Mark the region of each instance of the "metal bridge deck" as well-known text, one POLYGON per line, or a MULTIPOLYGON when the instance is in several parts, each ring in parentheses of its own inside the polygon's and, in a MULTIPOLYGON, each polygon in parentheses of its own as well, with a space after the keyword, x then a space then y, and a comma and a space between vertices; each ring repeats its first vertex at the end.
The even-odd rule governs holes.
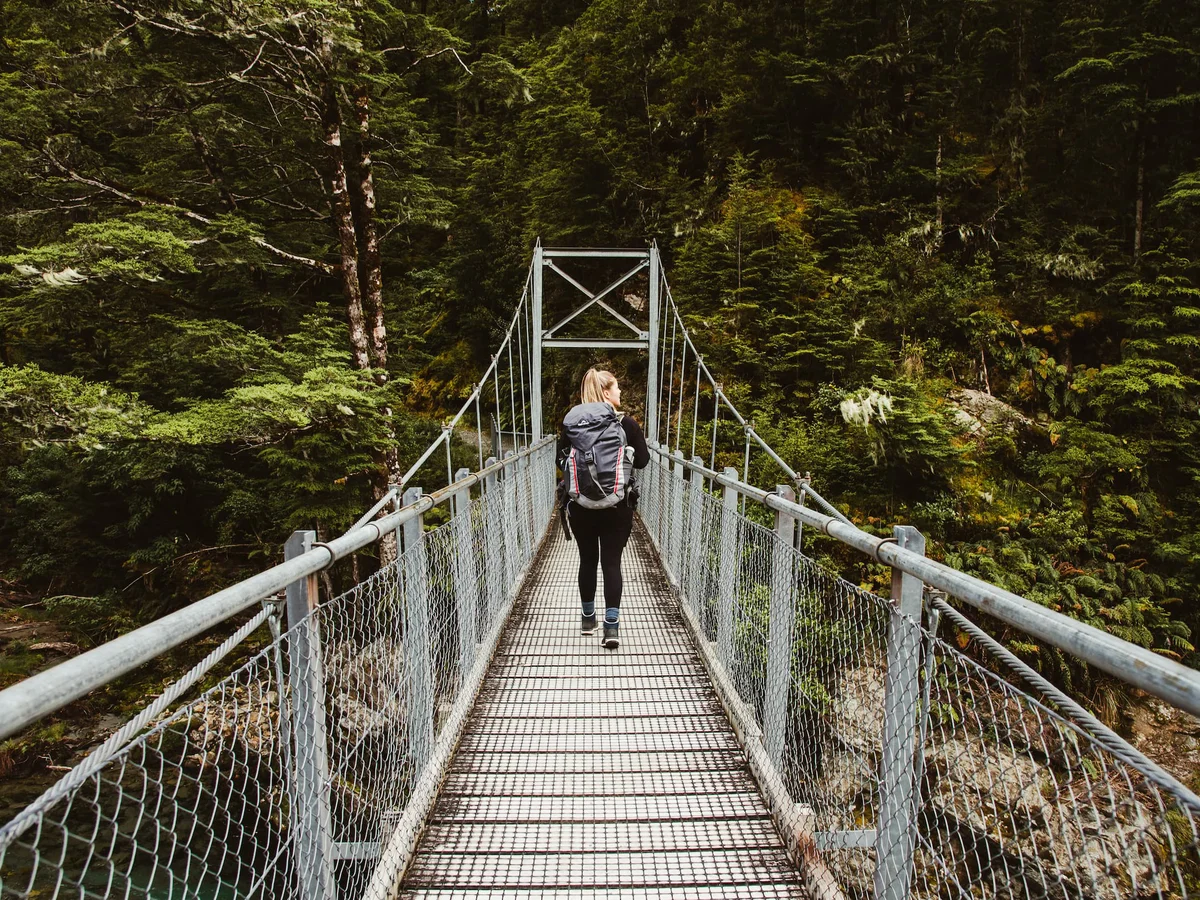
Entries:
POLYGON ((782 843, 639 523, 626 551, 620 649, 605 651, 596 636, 579 634, 576 548, 554 532, 516 605, 400 894, 408 898, 713 898, 805 897, 782 843))

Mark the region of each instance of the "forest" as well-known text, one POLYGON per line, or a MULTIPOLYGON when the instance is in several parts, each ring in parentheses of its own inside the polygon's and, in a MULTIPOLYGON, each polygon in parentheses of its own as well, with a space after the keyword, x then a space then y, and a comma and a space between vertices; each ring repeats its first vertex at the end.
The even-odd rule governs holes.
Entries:
MULTIPOLYGON (((938 559, 1194 666, 1200 572, 1200 3, 1172 0, 410 0, 0 0, 0 617, 51 624, 86 648, 274 563, 293 528, 338 535, 407 467, 474 385, 512 312, 535 239, 552 246, 660 246, 679 306, 729 393, 785 459, 865 529, 917 524, 938 559)), ((9 640, 0 659, 0 686, 56 659, 53 646, 9 640)), ((1055 654, 1009 634, 1011 647, 1058 681, 1080 677, 1055 654)), ((829 558, 857 582, 886 587, 886 570, 829 558)))

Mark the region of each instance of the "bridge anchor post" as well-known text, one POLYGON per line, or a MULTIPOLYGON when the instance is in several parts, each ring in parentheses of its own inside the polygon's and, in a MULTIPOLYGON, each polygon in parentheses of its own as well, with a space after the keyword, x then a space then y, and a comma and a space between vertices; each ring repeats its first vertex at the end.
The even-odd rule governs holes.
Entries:
MULTIPOLYGON (((336 896, 333 867, 334 852, 329 792, 329 771, 319 616, 314 615, 318 605, 318 576, 314 573, 287 586, 288 650, 292 721, 291 730, 294 739, 292 777, 292 832, 299 897, 303 900, 322 900, 336 896)), ((285 561, 310 551, 316 538, 315 531, 295 531, 284 546, 285 561)))
MULTIPOLYGON (((889 617, 887 636, 887 669, 884 701, 883 754, 879 785, 880 804, 876 832, 876 870, 874 874, 875 897, 879 900, 905 900, 909 897, 914 864, 916 803, 918 786, 916 745, 923 711, 920 704, 921 623, 924 586, 920 579, 893 568, 891 594, 892 613, 889 617)), ((926 538, 913 526, 894 526, 894 539, 899 547, 924 555, 926 538)))

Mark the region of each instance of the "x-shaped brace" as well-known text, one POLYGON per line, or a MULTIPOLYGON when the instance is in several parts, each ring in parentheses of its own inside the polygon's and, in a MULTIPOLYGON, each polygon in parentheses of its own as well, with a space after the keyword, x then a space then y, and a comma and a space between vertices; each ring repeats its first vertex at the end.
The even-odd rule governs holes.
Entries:
POLYGON ((576 317, 594 305, 598 305, 631 330, 640 338, 644 338, 645 332, 607 303, 603 299, 642 270, 649 266, 649 259, 641 259, 633 268, 597 293, 592 292, 558 266, 553 259, 546 259, 545 267, 551 269, 586 296, 588 301, 557 323, 544 333, 544 338, 552 338, 557 331, 576 317))

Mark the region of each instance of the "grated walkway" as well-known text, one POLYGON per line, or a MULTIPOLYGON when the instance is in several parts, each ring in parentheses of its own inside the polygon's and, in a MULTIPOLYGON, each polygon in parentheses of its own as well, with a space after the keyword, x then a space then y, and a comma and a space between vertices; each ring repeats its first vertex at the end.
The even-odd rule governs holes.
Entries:
POLYGON ((408 898, 710 898, 789 898, 805 896, 669 590, 640 522, 626 551, 620 649, 606 651, 595 637, 579 634, 576 547, 564 541, 556 528, 516 606, 399 895, 408 898))

